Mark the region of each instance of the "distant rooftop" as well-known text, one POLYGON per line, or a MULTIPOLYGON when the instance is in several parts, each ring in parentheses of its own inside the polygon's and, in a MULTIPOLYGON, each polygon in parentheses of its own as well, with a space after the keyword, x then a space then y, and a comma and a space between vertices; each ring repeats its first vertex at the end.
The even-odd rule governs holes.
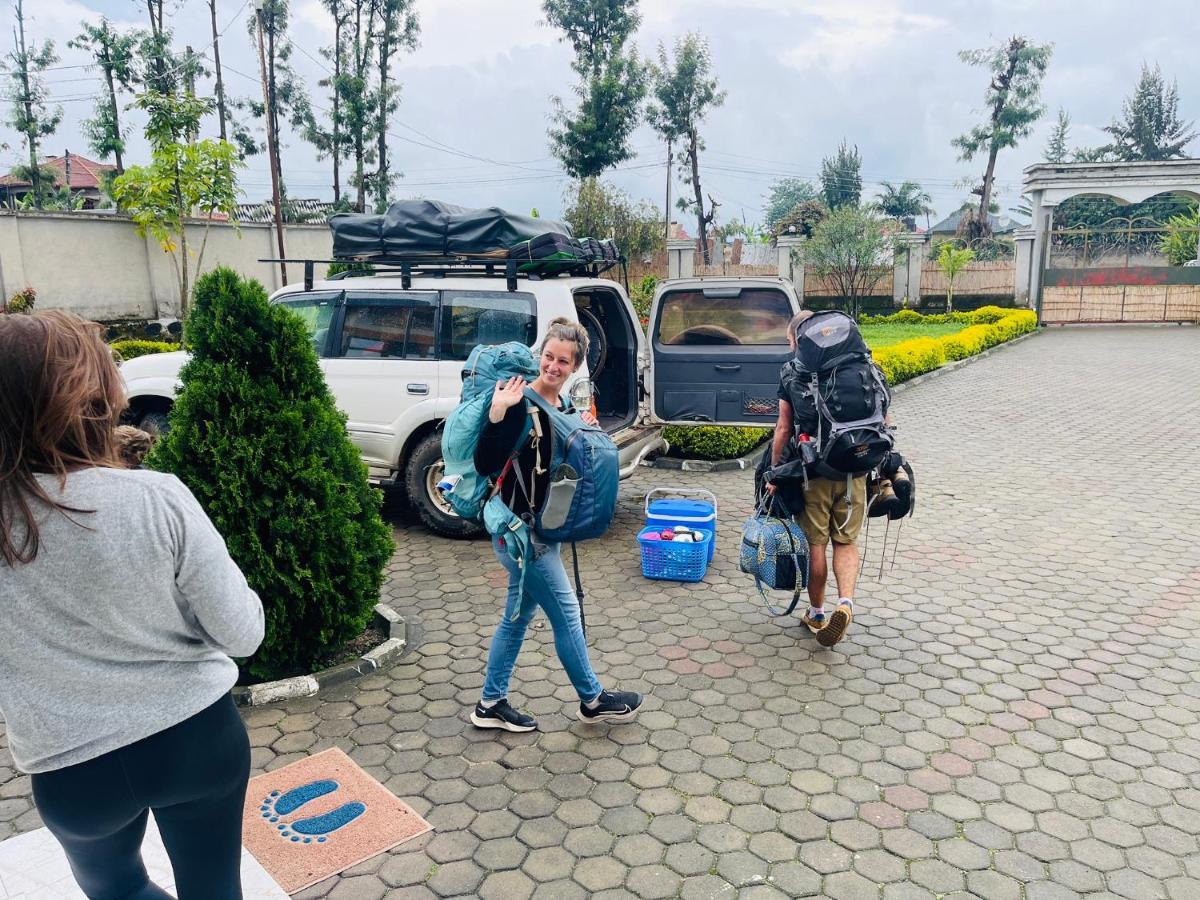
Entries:
MULTIPOLYGON (((70 189, 75 190, 99 190, 103 175, 116 169, 115 165, 100 162, 72 153, 60 156, 52 156, 42 160, 42 165, 56 170, 56 185, 61 187, 65 182, 68 159, 70 172, 70 189)), ((10 175, 0 176, 0 186, 12 188, 31 187, 31 181, 10 175)))

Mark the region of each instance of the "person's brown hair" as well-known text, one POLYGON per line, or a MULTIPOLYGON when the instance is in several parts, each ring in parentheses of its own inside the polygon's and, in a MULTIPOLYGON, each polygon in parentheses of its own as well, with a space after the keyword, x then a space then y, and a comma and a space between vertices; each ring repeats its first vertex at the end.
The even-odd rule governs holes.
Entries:
POLYGON ((44 505, 64 514, 91 512, 72 508, 53 500, 34 477, 37 472, 57 475, 62 485, 71 470, 93 467, 120 467, 113 432, 126 405, 120 377, 109 349, 101 339, 99 326, 66 312, 53 310, 26 315, 0 315, 0 557, 9 566, 33 561, 39 550, 39 536, 35 506, 44 505))
POLYGON ((539 354, 544 351, 546 344, 552 339, 575 343, 576 370, 584 362, 587 357, 590 341, 586 329, 579 323, 564 317, 558 317, 550 322, 545 336, 539 348, 539 354))

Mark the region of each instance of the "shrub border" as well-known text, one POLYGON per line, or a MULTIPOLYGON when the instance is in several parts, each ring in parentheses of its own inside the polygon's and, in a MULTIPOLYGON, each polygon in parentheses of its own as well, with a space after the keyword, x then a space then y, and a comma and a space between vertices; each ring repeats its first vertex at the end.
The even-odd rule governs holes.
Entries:
POLYGON ((938 376, 960 368, 999 351, 1010 347, 1035 337, 1041 333, 1041 328, 1023 334, 960 360, 948 362, 937 368, 913 377, 891 387, 892 394, 900 393, 938 376))
POLYGON ((280 701, 314 696, 323 689, 374 673, 397 661, 407 646, 407 627, 405 619, 383 604, 375 604, 373 623, 387 634, 387 639, 361 656, 358 660, 345 663, 305 675, 245 686, 235 686, 231 692, 237 706, 256 707, 280 701))

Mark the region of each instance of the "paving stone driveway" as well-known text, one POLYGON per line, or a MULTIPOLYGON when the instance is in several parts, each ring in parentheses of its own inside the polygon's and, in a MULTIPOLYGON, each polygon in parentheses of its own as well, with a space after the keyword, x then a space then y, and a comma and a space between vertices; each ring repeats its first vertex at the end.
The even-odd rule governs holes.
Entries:
MULTIPOLYGON (((302 893, 305 898, 705 897, 958 898, 1037 900, 1077 896, 1200 899, 1200 492, 1195 449, 1200 427, 1200 329, 1057 329, 900 394, 895 405, 901 443, 916 465, 921 501, 879 583, 880 529, 873 529, 856 624, 839 648, 824 651, 792 620, 769 619, 735 562, 740 522, 750 511, 750 473, 703 475, 644 470, 622 486, 620 516, 610 536, 581 548, 590 642, 601 680, 650 693, 639 722, 607 729, 574 721, 574 694, 556 660, 548 628, 531 632, 514 680, 514 701, 540 718, 540 734, 478 733, 465 718, 478 693, 505 577, 485 544, 437 540, 399 516, 387 601, 414 622, 419 645, 393 669, 315 699, 247 712, 256 769, 271 769, 336 743, 433 822, 435 832, 302 893), (645 490, 672 484, 706 487, 719 494, 721 528, 716 556, 703 585, 686 586, 642 580, 635 539, 645 490)), ((37 826, 26 784, 0 749, 0 837, 37 826)))

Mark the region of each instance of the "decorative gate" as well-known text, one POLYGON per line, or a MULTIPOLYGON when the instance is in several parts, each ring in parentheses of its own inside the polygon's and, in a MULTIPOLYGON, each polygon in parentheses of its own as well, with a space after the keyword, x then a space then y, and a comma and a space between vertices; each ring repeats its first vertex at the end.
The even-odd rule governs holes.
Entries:
POLYGON ((1050 324, 1081 322, 1175 322, 1200 320, 1200 267, 1173 265, 1163 249, 1164 239, 1172 233, 1187 246, 1196 248, 1197 228, 1170 228, 1153 218, 1111 219, 1096 227, 1082 225, 1052 228, 1048 233, 1041 299, 1041 321, 1050 324))

